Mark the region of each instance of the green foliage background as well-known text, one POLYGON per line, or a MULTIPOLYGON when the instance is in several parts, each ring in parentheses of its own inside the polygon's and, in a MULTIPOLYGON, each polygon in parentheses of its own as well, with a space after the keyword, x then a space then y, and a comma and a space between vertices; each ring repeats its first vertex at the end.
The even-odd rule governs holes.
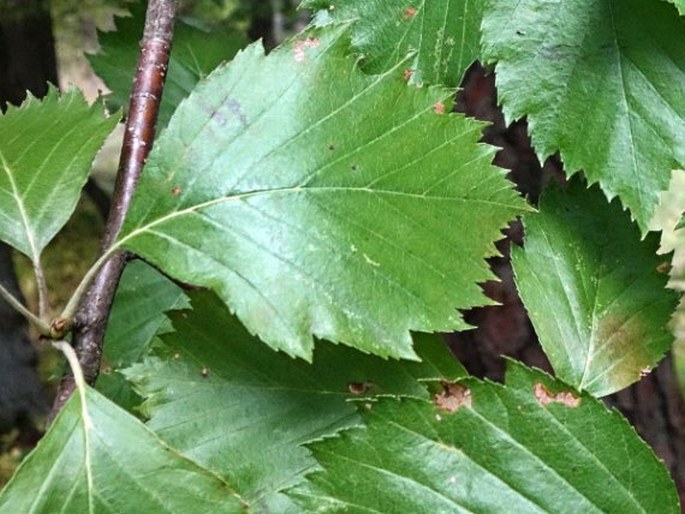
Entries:
MULTIPOLYGON (((70 448, 68 458, 64 457, 65 476, 43 484, 55 494, 71 483, 70 507, 79 509, 95 505, 105 511, 122 499, 108 494, 105 472, 112 463, 109 446, 119 441, 123 447, 140 440, 139 453, 121 459, 116 465, 128 469, 116 479, 141 486, 125 500, 153 508, 159 500, 153 494, 161 486, 149 477, 163 470, 171 481, 178 474, 189 478, 183 485, 197 492, 209 503, 232 499, 222 505, 227 512, 239 511, 245 501, 258 509, 298 505, 327 506, 331 511, 343 510, 346 502, 391 505, 396 498, 384 498, 364 489, 364 483, 377 483, 380 477, 359 478, 359 489, 349 487, 345 461, 366 458, 363 450, 377 445, 377 455, 390 454, 368 466, 382 477, 391 476, 390 488, 400 488, 406 466, 391 462, 402 450, 393 451, 391 442, 384 439, 383 422, 401 428, 395 439, 399 440, 409 432, 413 437, 411 447, 433 448, 428 459, 420 451, 415 461, 419 475, 439 461, 449 470, 452 466, 478 466, 480 483, 463 498, 451 489, 442 495, 443 482, 428 481, 397 506, 397 512, 416 502, 416 510, 449 504, 452 508, 475 502, 472 507, 484 507, 492 499, 481 495, 484 486, 516 472, 517 463, 534 470, 541 458, 545 466, 564 476, 564 493, 571 502, 580 495, 595 509, 676 512, 675 491, 661 465, 617 414, 609 412, 589 394, 574 390, 586 387, 576 370, 564 371, 563 365, 551 360, 557 374, 568 383, 554 381, 539 372, 515 366, 506 387, 464 378, 462 369, 417 368, 407 373, 407 383, 384 383, 390 377, 403 373, 395 366, 312 337, 340 342, 381 356, 426 357, 421 337, 415 336, 417 355, 412 354, 408 330, 428 331, 464 327, 457 318, 446 313, 429 293, 440 288, 439 284, 426 282, 427 269, 437 270, 448 257, 430 250, 439 243, 429 237, 449 243, 452 227, 440 218, 440 208, 432 210, 427 198, 466 204, 461 218, 471 215, 489 225, 483 240, 452 241, 452 246, 463 252, 459 262, 467 262, 461 277, 466 281, 452 290, 453 284, 439 296, 451 301, 445 306, 453 309, 457 300, 449 295, 458 291, 467 302, 458 305, 462 309, 487 302, 465 293, 469 284, 486 279, 482 258, 493 254, 492 241, 506 220, 525 212, 523 204, 490 165, 491 151, 476 145, 480 125, 452 114, 442 117, 449 108, 448 91, 422 83, 446 80, 441 73, 416 73, 420 84, 407 80, 407 61, 385 67, 381 57, 373 79, 363 76, 350 56, 370 41, 364 24, 333 28, 326 25, 331 21, 320 17, 322 27, 299 36, 264 58, 259 45, 243 50, 229 67, 220 67, 181 106, 156 145, 121 242, 152 261, 174 277, 211 287, 252 333, 247 333, 216 298, 191 295, 197 309, 169 315, 174 324, 174 334, 155 337, 171 329, 162 311, 186 306, 181 291, 151 270, 138 269, 120 290, 120 307, 112 314, 124 332, 132 315, 141 327, 153 327, 142 332, 137 342, 145 351, 131 353, 125 334, 112 333, 108 361, 117 380, 100 388, 110 398, 140 415, 135 406, 141 397, 146 425, 90 388, 81 399, 74 398, 0 498, 0 511, 21 510, 36 479, 46 474, 65 446, 70 448), (381 241, 376 247, 367 238, 351 241, 352 254, 361 243, 379 255, 363 253, 365 263, 328 261, 328 268, 301 250, 317 251, 316 244, 333 248, 343 237, 330 237, 355 233, 350 220, 373 204, 364 196, 361 202, 354 195, 359 193, 381 196, 388 193, 420 199, 415 205, 405 199, 392 205, 397 212, 410 212, 421 224, 394 221, 380 208, 362 225, 381 241), (443 174, 449 178, 418 174, 407 180, 396 172, 403 158, 412 164, 424 157, 410 152, 409 138, 382 152, 392 157, 383 162, 362 151, 415 120, 411 111, 421 111, 424 116, 417 125, 424 129, 427 155, 455 140, 461 144, 451 155, 469 164, 447 168, 451 163, 432 156, 433 161, 445 166, 443 174), (397 107, 387 126, 357 121, 362 138, 343 141, 349 146, 347 157, 358 153, 361 158, 339 166, 326 150, 337 147, 325 138, 339 119, 342 128, 352 123, 341 114, 348 107, 371 113, 373 108, 390 111, 383 103, 387 99, 411 106, 404 111, 397 107), (252 170, 254 155, 224 159, 204 144, 218 123, 223 130, 216 148, 229 146, 243 135, 244 118, 257 119, 265 112, 273 113, 274 119, 266 117, 260 139, 269 145, 259 149, 266 157, 252 170), (425 268, 403 276, 403 269, 382 277, 406 285, 413 277, 418 279, 410 294, 419 299, 411 313, 402 316, 402 306, 408 302, 395 288, 382 288, 382 294, 374 296, 378 288, 377 278, 398 261, 384 258, 390 247, 404 264, 413 260, 418 247, 425 268), (262 482, 270 463, 255 463, 255 470, 245 470, 250 455, 257 455, 266 442, 280 444, 279 427, 295 427, 292 434, 282 430, 285 463, 294 467, 279 477, 276 488, 262 482), (571 457, 554 449, 580 447, 601 463, 598 477, 607 472, 626 494, 607 494, 607 490, 596 485, 604 480, 570 472, 567 463, 571 457), (336 276, 347 276, 347 292, 342 286, 329 291, 314 286, 306 295, 296 282, 283 289, 282 282, 263 280, 259 272, 282 265, 278 277, 312 274, 320 283, 334 269, 336 276), (328 170, 316 187, 345 189, 352 200, 328 200, 330 211, 314 213, 307 211, 314 202, 294 202, 282 193, 312 194, 306 189, 322 168, 328 170), (272 426, 273 434, 249 432, 251 454, 241 456, 233 432, 214 434, 203 428, 206 413, 215 407, 225 416, 222 426, 232 426, 236 434, 246 428, 241 423, 272 426), (264 228, 253 239, 242 235, 226 247, 227 232, 239 232, 240 225, 229 225, 236 217, 258 228, 264 220, 250 217, 258 211, 263 219, 295 221, 276 236, 264 228), (446 409, 435 402, 440 395, 452 390, 446 382, 460 380, 467 393, 469 405, 446 409), (258 311, 253 292, 285 306, 280 326, 273 328, 269 317, 258 311), (204 354, 188 342, 202 340, 228 352, 225 338, 234 341, 232 349, 238 356, 212 364, 216 354, 204 354), (331 93, 321 104, 306 104, 309 90, 325 91, 325 81, 320 77, 347 80, 346 87, 331 93), (137 281, 163 293, 163 301, 144 301, 127 310, 121 303, 135 303, 137 281), (317 373, 317 359, 343 361, 349 368, 339 366, 340 376, 325 373, 325 379, 307 376, 317 373), (311 360, 315 342, 314 367, 272 352, 253 337, 254 332, 273 347, 311 360), (373 321, 359 320, 350 298, 360 298, 377 313, 373 321), (320 436, 329 436, 341 428, 360 424, 359 412, 369 425, 368 431, 356 428, 343 432, 343 436, 302 446, 320 436), (186 156, 180 154, 191 151, 192 163, 204 163, 206 173, 200 180, 184 168, 186 156), (470 454, 467 463, 450 461, 442 452, 445 444, 470 454), (493 405, 502 405, 522 418, 520 424, 498 424, 503 415, 493 405), (211 93, 235 94, 243 102, 229 112, 220 113, 226 99, 211 93), (209 233, 219 225, 222 229, 223 247, 194 237, 209 233), (441 432, 445 415, 465 440, 453 441, 441 432), (313 432, 298 433, 296 419, 305 419, 309 412, 315 422, 313 432), (267 420, 246 417, 248 403, 251 408, 263 402, 267 420), (255 84, 266 84, 271 76, 280 79, 265 87, 264 98, 247 94, 255 84), (281 263, 261 251, 278 238, 281 263), (490 458, 479 444, 485 433, 490 437, 487 448, 498 447, 503 452, 490 458), (233 320, 218 333, 202 333, 213 325, 213 319, 233 320), (376 398, 399 394, 413 398, 401 402, 412 407, 398 410, 396 400, 376 398), (300 156, 295 166, 278 152, 284 147, 300 156), (264 376, 254 370, 285 369, 285 377, 264 376), (632 459, 629 468, 640 469, 640 483, 625 471, 625 459, 632 459), (281 80, 288 80, 304 89, 280 91, 281 80), (293 72, 292 60, 310 64, 306 71, 293 72), (624 456, 606 443, 618 436, 624 456), (402 332, 375 345, 393 326, 402 332), (291 120, 293 124, 273 130, 278 119, 291 120), (218 408, 214 402, 228 391, 227 402, 218 408), (298 148, 293 142, 304 134, 311 136, 298 148), (585 439, 584 426, 594 426, 591 439, 585 439), (193 130, 203 133, 202 143, 195 144, 193 130), (218 206, 228 205, 228 223, 218 206), (269 99, 277 95, 282 104, 268 105, 269 99), (479 210, 478 202, 489 202, 492 208, 479 210), (240 78, 251 75, 250 84, 240 85, 240 78), (214 454, 230 457, 222 462, 213 460, 214 454), (366 375, 353 376, 353 370, 365 369, 366 375), (560 430, 565 436, 548 445, 560 430), (549 437, 540 439, 535 434, 542 429, 549 437), (207 404, 198 414, 191 406, 207 404), (406 242, 399 236, 410 233, 414 237, 406 242), (360 395, 364 402, 345 403, 360 395), (425 194, 439 188, 443 196, 425 194), (652 489, 664 492, 655 501, 652 489), (378 87, 378 98, 366 92, 378 87), (237 187, 247 176, 246 190, 237 187), (250 286, 233 281, 235 274, 250 286), (238 367, 222 369, 223 361, 238 367), (124 385, 124 375, 136 389, 124 385), (294 113, 303 113, 301 126, 294 113), (309 125, 323 129, 312 134, 309 125), (238 259, 250 253, 249 263, 238 259), (442 393, 434 380, 442 379, 442 393), (106 431, 113 422, 118 431, 106 431), (237 394, 245 388, 252 396, 237 394), (549 406, 531 392, 554 404, 549 406), (176 422, 187 415, 180 429, 176 422), (339 405, 329 399, 338 395, 339 405), (304 311, 308 318, 296 318, 304 311), (360 495, 350 499, 349 491, 360 495)), ((587 229, 583 242, 607 238, 608 252, 624 252, 639 269, 647 269, 644 290, 653 292, 662 306, 648 317, 659 326, 673 308, 675 295, 659 295, 665 279, 656 275, 660 259, 652 256, 657 241, 652 237, 640 244, 637 232, 621 209, 608 210, 604 196, 594 189, 596 203, 604 207, 593 219, 580 221, 580 226, 562 237, 555 247, 561 249, 552 259, 572 258, 573 250, 563 255, 565 249, 572 249, 579 231, 587 229), (588 228, 607 210, 607 224, 597 229, 588 228), (630 245, 642 245, 648 252, 643 263, 630 245)), ((648 329, 655 340, 642 361, 630 363, 634 369, 614 371, 613 380, 588 391, 598 397, 630 384, 644 367, 652 367, 666 349, 669 337, 658 329, 648 329)), ((536 229, 542 237, 558 237, 560 232, 549 226, 540 230, 540 224, 557 214, 564 225, 571 207, 563 208, 565 201, 573 202, 590 193, 574 185, 562 201, 557 213, 528 214, 531 246, 516 254, 522 264, 522 254, 533 258, 536 229)), ((615 275, 615 287, 608 288, 607 303, 630 318, 645 307, 619 302, 621 287, 634 284, 634 277, 615 275)), ((248 12, 233 3, 198 2, 192 24, 207 18, 248 12)), ((652 197, 646 204, 625 202, 644 233, 657 202, 652 197)), ((545 310, 545 301, 526 295, 523 268, 517 274, 528 309, 545 310)), ((190 509, 185 494, 173 495, 164 502, 167 511, 190 509)), ((562 283, 589 291, 583 282, 590 273, 566 274, 562 283)), ((362 11, 354 9, 354 1, 340 2, 338 11, 352 20, 362 11)), ((510 55, 500 54, 496 45, 488 49, 491 60, 506 64, 510 55)), ((542 342, 550 356, 554 347, 568 343, 563 337, 542 342)), ((490 11, 489 31, 506 17, 496 9, 490 11)), ((437 21, 422 10, 430 2, 421 3, 417 19, 429 24, 437 21)), ((599 280, 604 272, 611 273, 612 266, 591 262, 599 280)), ((532 125, 533 137, 546 138, 545 124, 532 125)), ((410 64, 419 72, 424 63, 421 51, 410 64)), ((183 88, 187 93, 204 73, 202 70, 183 88)), ((503 84, 505 108, 514 90, 503 84)), ((558 298, 570 298, 567 287, 553 292, 558 298)), ((371 10, 362 14, 371 18, 380 4, 365 4, 371 10)), ((666 202, 679 214, 676 194, 666 202)), ((681 22, 670 20, 668 28, 676 34, 681 22)), ((610 197, 615 193, 601 178, 598 181, 610 197)), ((594 354, 579 365, 592 369, 594 354)), ((527 483, 511 485, 517 493, 529 487, 527 483)), ((509 112, 511 118, 525 114, 527 109, 509 112)), ((506 503, 530 498, 497 498, 506 503)), ((461 270, 445 269, 443 279, 461 270)), ((655 304, 650 298, 635 294, 648 305, 655 304)), ((409 477, 414 484, 421 484, 424 477, 409 477)), ((555 148, 552 142, 540 152, 549 153, 555 148)), ((651 197, 660 196, 658 188, 648 190, 651 197)), ((48 502, 41 506, 46 511, 56 507, 48 502)), ((601 309, 596 300, 590 316, 601 309)), ((414 365, 404 363, 397 365, 404 370, 414 365)), ((536 498, 539 507, 547 497, 536 498)), ((609 352, 621 352, 608 344, 609 352)), ((410 24, 414 13, 403 20, 410 24)), ((399 17, 403 11, 388 11, 399 17)), ((668 31, 655 37, 670 37, 668 31)))

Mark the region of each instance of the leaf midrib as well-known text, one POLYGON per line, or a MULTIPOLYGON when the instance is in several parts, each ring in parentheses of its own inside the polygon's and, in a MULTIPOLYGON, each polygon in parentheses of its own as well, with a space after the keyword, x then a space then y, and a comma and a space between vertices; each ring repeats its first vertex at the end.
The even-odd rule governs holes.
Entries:
POLYGON ((341 192, 364 193, 407 197, 419 200, 436 201, 477 203, 509 209, 515 208, 513 206, 499 201, 476 198, 469 198, 454 196, 431 195, 392 190, 370 189, 363 187, 325 186, 304 187, 298 186, 285 186, 287 187, 255 190, 221 197, 196 204, 186 208, 169 213, 134 229, 116 242, 110 251, 117 249, 136 237, 150 230, 154 227, 176 218, 227 202, 244 200, 262 195, 285 193, 294 193, 341 192))
POLYGON ((27 215, 24 203, 13 177, 11 168, 5 158, 4 153, 0 149, 0 161, 5 172, 8 178, 9 183, 12 189, 12 195, 17 205, 21 219, 21 222, 24 228, 25 236, 29 246, 31 254, 29 257, 34 265, 37 264, 39 257, 39 252, 36 245, 31 228, 30 221, 27 215))

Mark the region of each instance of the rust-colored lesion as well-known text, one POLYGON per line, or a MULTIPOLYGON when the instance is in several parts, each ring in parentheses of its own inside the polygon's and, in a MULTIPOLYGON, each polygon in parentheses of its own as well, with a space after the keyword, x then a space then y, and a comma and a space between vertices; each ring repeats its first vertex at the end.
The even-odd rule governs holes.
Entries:
POLYGON ((594 363, 588 362, 587 368, 581 380, 580 389, 586 389, 592 384, 605 382, 610 383, 616 380, 622 380, 624 387, 638 378, 638 371, 652 364, 651 349, 645 342, 654 338, 654 334, 650 333, 649 324, 642 313, 634 314, 608 314, 597 322, 593 339, 595 345, 588 351, 592 353, 585 358, 595 361, 599 358, 599 362, 594 363), (600 363, 606 364, 599 368, 600 363))
POLYGON ((442 387, 442 391, 434 395, 434 405, 439 408, 449 413, 453 413, 463 407, 472 408, 472 399, 471 390, 466 386, 456 383, 443 382, 441 382, 442 387))
POLYGON ((404 20, 408 20, 412 19, 416 15, 418 11, 417 10, 414 6, 408 6, 403 12, 402 17, 404 20))
POLYGON ((533 392, 536 400, 541 406, 545 407, 552 403, 559 403, 568 407, 574 408, 579 406, 581 403, 581 398, 577 396, 572 392, 568 391, 552 392, 541 382, 536 382, 533 388, 533 392))
POLYGON ((369 381, 362 382, 352 382, 348 384, 348 389, 351 394, 357 395, 361 395, 367 393, 370 389, 374 387, 374 383, 369 381))

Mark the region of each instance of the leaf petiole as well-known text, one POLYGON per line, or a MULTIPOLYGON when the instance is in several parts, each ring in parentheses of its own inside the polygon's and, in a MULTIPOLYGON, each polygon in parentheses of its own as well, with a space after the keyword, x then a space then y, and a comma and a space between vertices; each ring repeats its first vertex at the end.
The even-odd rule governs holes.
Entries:
POLYGON ((89 269, 84 276, 69 300, 66 306, 59 317, 70 324, 81 302, 82 298, 100 270, 107 262, 119 249, 121 245, 121 240, 106 250, 89 269))
POLYGON ((41 335, 48 336, 50 335, 50 328, 48 324, 29 310, 4 287, 0 283, 0 296, 6 300, 8 304, 27 319, 30 323, 34 325, 41 335))
POLYGON ((39 300, 38 315, 41 319, 44 319, 48 313, 48 289, 45 274, 39 258, 33 263, 34 272, 38 293, 39 300))

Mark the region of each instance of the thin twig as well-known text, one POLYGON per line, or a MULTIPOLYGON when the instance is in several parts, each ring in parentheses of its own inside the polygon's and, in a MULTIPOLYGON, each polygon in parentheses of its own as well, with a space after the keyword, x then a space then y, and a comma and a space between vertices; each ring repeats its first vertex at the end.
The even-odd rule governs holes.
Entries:
POLYGON ((41 335, 48 336, 50 333, 50 327, 46 322, 38 317, 29 310, 0 283, 0 296, 6 300, 8 304, 28 320, 32 324, 34 325, 41 335))
MULTIPOLYGON (((119 234, 139 177, 154 139, 154 131, 167 69, 173 31, 173 24, 178 0, 149 0, 147 9, 144 32, 130 102, 118 172, 110 210, 100 251, 103 256, 111 253, 119 234)), ((93 385, 98 375, 105 329, 115 292, 127 258, 125 252, 117 251, 104 263, 84 294, 73 320, 73 342, 86 382, 93 385)), ((61 382, 49 419, 53 419, 71 395, 75 386, 73 376, 65 376, 61 382)))

